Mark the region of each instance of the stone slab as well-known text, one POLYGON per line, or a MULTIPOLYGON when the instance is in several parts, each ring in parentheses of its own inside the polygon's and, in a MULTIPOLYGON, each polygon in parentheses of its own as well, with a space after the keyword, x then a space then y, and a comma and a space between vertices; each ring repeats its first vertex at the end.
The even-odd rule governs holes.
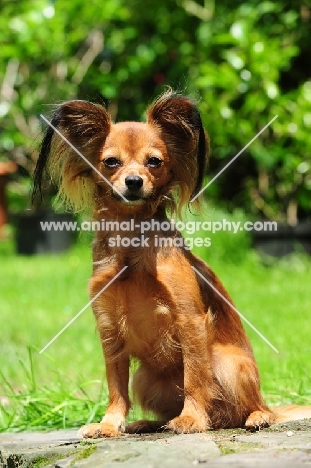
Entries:
POLYGON ((290 468, 311 467, 311 420, 304 420, 274 426, 256 433, 251 433, 240 429, 215 431, 201 434, 188 434, 176 435, 169 433, 137 435, 125 434, 117 438, 89 440, 83 441, 76 436, 77 429, 46 432, 20 433, 8 433, 0 434, 0 468, 75 468, 131 468, 135 467, 154 468, 189 468, 198 465, 202 467, 219 467, 290 468))

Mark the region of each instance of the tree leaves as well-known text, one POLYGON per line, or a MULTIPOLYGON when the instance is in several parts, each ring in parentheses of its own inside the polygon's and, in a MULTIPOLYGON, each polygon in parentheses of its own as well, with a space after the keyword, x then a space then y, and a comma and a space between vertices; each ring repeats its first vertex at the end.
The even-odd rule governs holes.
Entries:
POLYGON ((300 164, 311 159, 310 105, 311 97, 309 54, 311 49, 310 8, 300 2, 294 4, 285 0, 259 2, 254 0, 231 2, 177 2, 173 0, 111 0, 86 2, 82 0, 52 2, 48 0, 22 0, 18 2, 7 2, 1 7, 0 24, 1 115, 0 152, 23 164, 31 174, 36 153, 33 149, 33 143, 40 131, 39 113, 49 113, 50 105, 74 98, 106 102, 115 120, 141 120, 145 107, 167 84, 192 95, 200 96, 200 108, 212 141, 213 157, 211 164, 211 178, 225 159, 229 161, 275 114, 280 115, 270 129, 251 145, 243 158, 244 164, 252 170, 242 175, 238 160, 230 171, 217 180, 220 190, 208 192, 217 194, 218 203, 226 195, 226 204, 233 208, 237 200, 247 210, 260 214, 250 195, 249 182, 259 190, 259 173, 264 167, 268 172, 270 190, 265 201, 281 213, 281 218, 286 219, 287 201, 301 190, 303 201, 302 216, 306 216, 311 209, 310 182, 310 169, 301 175, 300 184, 294 183, 291 171, 297 172, 300 164), (287 196, 281 199, 275 188, 279 183, 287 188, 287 196), (238 185, 234 176, 235 167, 237 175, 243 179, 238 185), (292 159, 290 172, 287 164, 292 159))

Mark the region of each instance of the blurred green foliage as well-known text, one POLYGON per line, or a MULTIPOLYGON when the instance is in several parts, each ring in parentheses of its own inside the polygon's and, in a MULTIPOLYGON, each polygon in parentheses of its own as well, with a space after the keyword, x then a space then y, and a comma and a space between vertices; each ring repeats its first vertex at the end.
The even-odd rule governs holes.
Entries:
POLYGON ((208 177, 212 177, 276 115, 277 119, 208 189, 206 195, 230 209, 238 206, 254 214, 294 224, 298 218, 307 218, 311 210, 311 83, 310 63, 311 37, 311 0, 244 1, 182 0, 95 0, 87 2, 83 0, 3 0, 0 9, 0 71, 1 75, 0 128, 0 157, 12 157, 31 174, 40 132, 39 113, 50 114, 52 104, 75 98, 104 102, 115 120, 140 119, 152 98, 163 91, 164 85, 169 85, 197 98, 212 145, 212 157, 208 177))

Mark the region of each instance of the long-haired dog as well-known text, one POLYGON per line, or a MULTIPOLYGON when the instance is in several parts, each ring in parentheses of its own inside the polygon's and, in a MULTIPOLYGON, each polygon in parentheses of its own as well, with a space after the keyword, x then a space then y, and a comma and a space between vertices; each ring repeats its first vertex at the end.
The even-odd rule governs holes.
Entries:
POLYGON ((116 436, 125 430, 129 432, 148 432, 164 428, 179 433, 201 432, 213 428, 259 428, 278 421, 311 416, 311 411, 294 406, 276 410, 268 409, 260 393, 259 377, 251 346, 236 311, 216 293, 215 289, 232 304, 230 297, 213 271, 179 242, 181 235, 174 229, 148 232, 148 245, 137 245, 137 239, 142 240, 141 223, 152 220, 161 225, 168 220, 168 213, 178 212, 200 191, 207 162, 209 143, 196 105, 188 98, 168 90, 147 109, 147 122, 122 122, 114 124, 103 107, 89 102, 76 100, 64 103, 56 109, 43 141, 35 173, 35 192, 40 191, 43 177, 46 170, 59 187, 60 194, 75 210, 91 209, 94 219, 113 222, 116 230, 98 231, 93 246, 94 268, 90 284, 90 294, 94 299, 93 306, 105 358, 109 395, 109 405, 101 422, 85 425, 79 432, 84 438, 116 436), (133 377, 133 395, 143 409, 157 415, 157 421, 142 420, 125 426, 125 419, 130 407, 128 390, 129 380, 129 364, 131 356, 137 358, 141 364, 133 377), (124 230, 119 226, 134 219, 133 230, 124 230), (159 235, 166 239, 165 243, 157 243, 159 235), (203 280, 192 267, 196 269, 207 281, 203 280), (98 294, 109 283, 109 287, 98 294))

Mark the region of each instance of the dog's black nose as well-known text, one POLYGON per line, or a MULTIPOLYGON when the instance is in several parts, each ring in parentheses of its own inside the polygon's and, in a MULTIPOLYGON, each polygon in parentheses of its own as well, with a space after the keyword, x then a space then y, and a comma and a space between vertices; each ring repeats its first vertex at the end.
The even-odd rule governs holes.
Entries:
POLYGON ((125 183, 129 191, 133 192, 137 191, 142 187, 143 183, 143 179, 139 176, 131 175, 133 176, 127 176, 125 179, 125 183))

